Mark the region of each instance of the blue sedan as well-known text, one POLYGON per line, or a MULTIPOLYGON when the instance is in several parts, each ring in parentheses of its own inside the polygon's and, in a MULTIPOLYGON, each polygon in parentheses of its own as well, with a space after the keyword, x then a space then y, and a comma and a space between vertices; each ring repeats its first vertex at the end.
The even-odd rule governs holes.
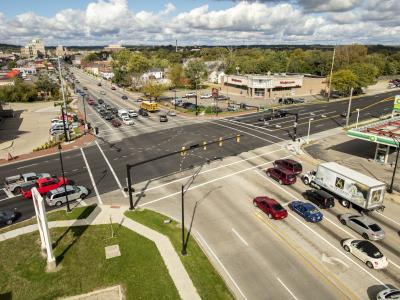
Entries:
POLYGON ((298 201, 294 201, 289 204, 289 208, 297 213, 303 217, 306 221, 315 223, 319 222, 323 219, 323 215, 313 204, 305 202, 298 201))

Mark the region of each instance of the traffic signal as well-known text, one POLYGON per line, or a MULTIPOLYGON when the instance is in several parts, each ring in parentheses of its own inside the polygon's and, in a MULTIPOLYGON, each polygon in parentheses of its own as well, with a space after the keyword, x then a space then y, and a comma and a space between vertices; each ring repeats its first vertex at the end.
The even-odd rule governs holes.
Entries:
POLYGON ((221 136, 219 139, 219 146, 221 147, 223 144, 223 140, 221 136))
POLYGON ((240 136, 238 133, 236 136, 236 142, 239 143, 240 143, 240 136))
POLYGON ((207 150, 207 143, 205 140, 203 143, 203 150, 207 150))
POLYGON ((187 153, 186 147, 184 146, 182 146, 181 151, 181 156, 185 156, 187 153))

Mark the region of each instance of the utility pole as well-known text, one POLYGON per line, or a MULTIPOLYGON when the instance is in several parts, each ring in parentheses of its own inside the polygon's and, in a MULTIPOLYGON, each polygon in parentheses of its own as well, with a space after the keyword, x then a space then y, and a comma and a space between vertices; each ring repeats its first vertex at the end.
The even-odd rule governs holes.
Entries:
POLYGON ((197 81, 199 77, 198 76, 197 74, 195 77, 195 87, 196 91, 195 100, 195 115, 198 116, 198 98, 197 81))
POLYGON ((346 128, 348 127, 349 123, 350 116, 351 110, 351 106, 353 91, 353 87, 351 87, 350 91, 350 95, 349 100, 348 109, 346 117, 346 128))
POLYGON ((181 254, 185 256, 187 253, 186 249, 185 232, 185 228, 184 223, 185 225, 184 218, 184 185, 182 185, 181 188, 181 220, 182 224, 181 225, 182 245, 181 254))
POLYGON ((63 164, 61 149, 62 149, 61 144, 60 142, 58 145, 58 146, 60 161, 62 174, 64 190, 65 195, 66 199, 67 207, 67 212, 71 212, 71 210, 69 204, 68 195, 66 185, 65 178, 65 174, 63 164))
MULTIPOLYGON (((60 58, 58 55, 58 62, 59 74, 61 86, 62 95, 64 104, 63 103, 64 107, 65 113, 67 116, 68 119, 68 116, 66 100, 64 92, 64 88, 62 75, 61 70, 60 58)), ((63 120, 64 132, 66 141, 69 141, 69 127, 68 129, 68 133, 67 130, 68 124, 64 124, 66 123, 64 115, 64 113, 62 114, 63 120)))
POLYGON ((82 95, 83 106, 84 110, 84 132, 85 136, 87 132, 87 118, 86 114, 85 99, 85 95, 82 95))
POLYGON ((328 101, 327 99, 328 103, 330 101, 331 91, 331 85, 333 70, 335 57, 336 47, 334 47, 334 51, 333 52, 331 68, 330 73, 329 82, 328 97, 328 101))

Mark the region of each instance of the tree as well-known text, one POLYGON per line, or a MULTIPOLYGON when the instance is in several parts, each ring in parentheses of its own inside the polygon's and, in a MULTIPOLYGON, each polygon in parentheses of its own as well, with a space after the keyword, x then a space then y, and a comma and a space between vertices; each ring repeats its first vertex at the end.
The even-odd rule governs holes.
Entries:
POLYGON ((131 54, 128 61, 126 66, 127 70, 130 75, 133 75, 132 80, 133 87, 136 89, 138 88, 141 82, 141 78, 143 74, 149 70, 151 66, 150 63, 149 59, 144 56, 143 54, 139 53, 131 53, 131 54))
POLYGON ((82 62, 86 63, 90 63, 94 61, 99 60, 99 57, 97 53, 93 52, 88 54, 84 57, 83 56, 82 62))
POLYGON ((367 56, 368 49, 366 46, 357 44, 351 44, 353 45, 348 45, 340 46, 336 48, 335 63, 335 69, 345 68, 346 67, 352 64, 357 63, 364 62, 367 56))
POLYGON ((343 69, 338 71, 337 71, 332 74, 332 79, 331 83, 333 88, 332 90, 334 89, 345 95, 349 95, 351 87, 355 88, 358 87, 358 79, 357 77, 351 70, 347 69, 343 69))
POLYGON ((377 79, 377 77, 379 73, 379 69, 375 65, 366 63, 357 63, 350 66, 350 70, 357 76, 357 86, 353 87, 356 88, 366 87, 375 83, 377 79))
POLYGON ((184 73, 182 64, 175 64, 171 66, 171 67, 168 74, 168 77, 171 81, 172 86, 176 87, 180 87, 183 85, 184 73))
POLYGON ((14 60, 10 60, 7 65, 8 69, 10 69, 10 70, 16 67, 17 65, 17 64, 14 60))
POLYGON ((16 78, 14 86, 6 86, 0 87, 0 101, 9 102, 32 102, 38 100, 38 92, 34 84, 22 82, 24 81, 17 79, 16 78))
POLYGON ((198 84, 203 80, 207 78, 208 73, 206 65, 200 60, 198 59, 194 59, 196 60, 191 60, 188 64, 185 70, 185 74, 188 79, 190 84, 192 88, 195 88, 197 83, 198 84))
POLYGON ((163 84, 159 84, 153 80, 149 80, 143 85, 142 90, 142 91, 151 101, 152 99, 157 100, 167 89, 168 88, 164 85, 163 84))

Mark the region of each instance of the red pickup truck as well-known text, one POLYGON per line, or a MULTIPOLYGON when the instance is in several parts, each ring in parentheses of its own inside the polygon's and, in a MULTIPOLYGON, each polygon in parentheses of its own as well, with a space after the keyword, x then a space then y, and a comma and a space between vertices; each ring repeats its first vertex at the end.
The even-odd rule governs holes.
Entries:
MULTIPOLYGON (((58 177, 54 176, 52 177, 47 177, 38 179, 34 185, 37 189, 40 194, 44 195, 48 192, 57 188, 64 185, 64 181, 62 177, 58 177)), ((32 187, 22 188, 22 195, 25 199, 29 199, 32 198, 31 188, 34 186, 30 186, 32 187)), ((66 179, 65 180, 65 184, 70 184, 70 180, 66 179)))

